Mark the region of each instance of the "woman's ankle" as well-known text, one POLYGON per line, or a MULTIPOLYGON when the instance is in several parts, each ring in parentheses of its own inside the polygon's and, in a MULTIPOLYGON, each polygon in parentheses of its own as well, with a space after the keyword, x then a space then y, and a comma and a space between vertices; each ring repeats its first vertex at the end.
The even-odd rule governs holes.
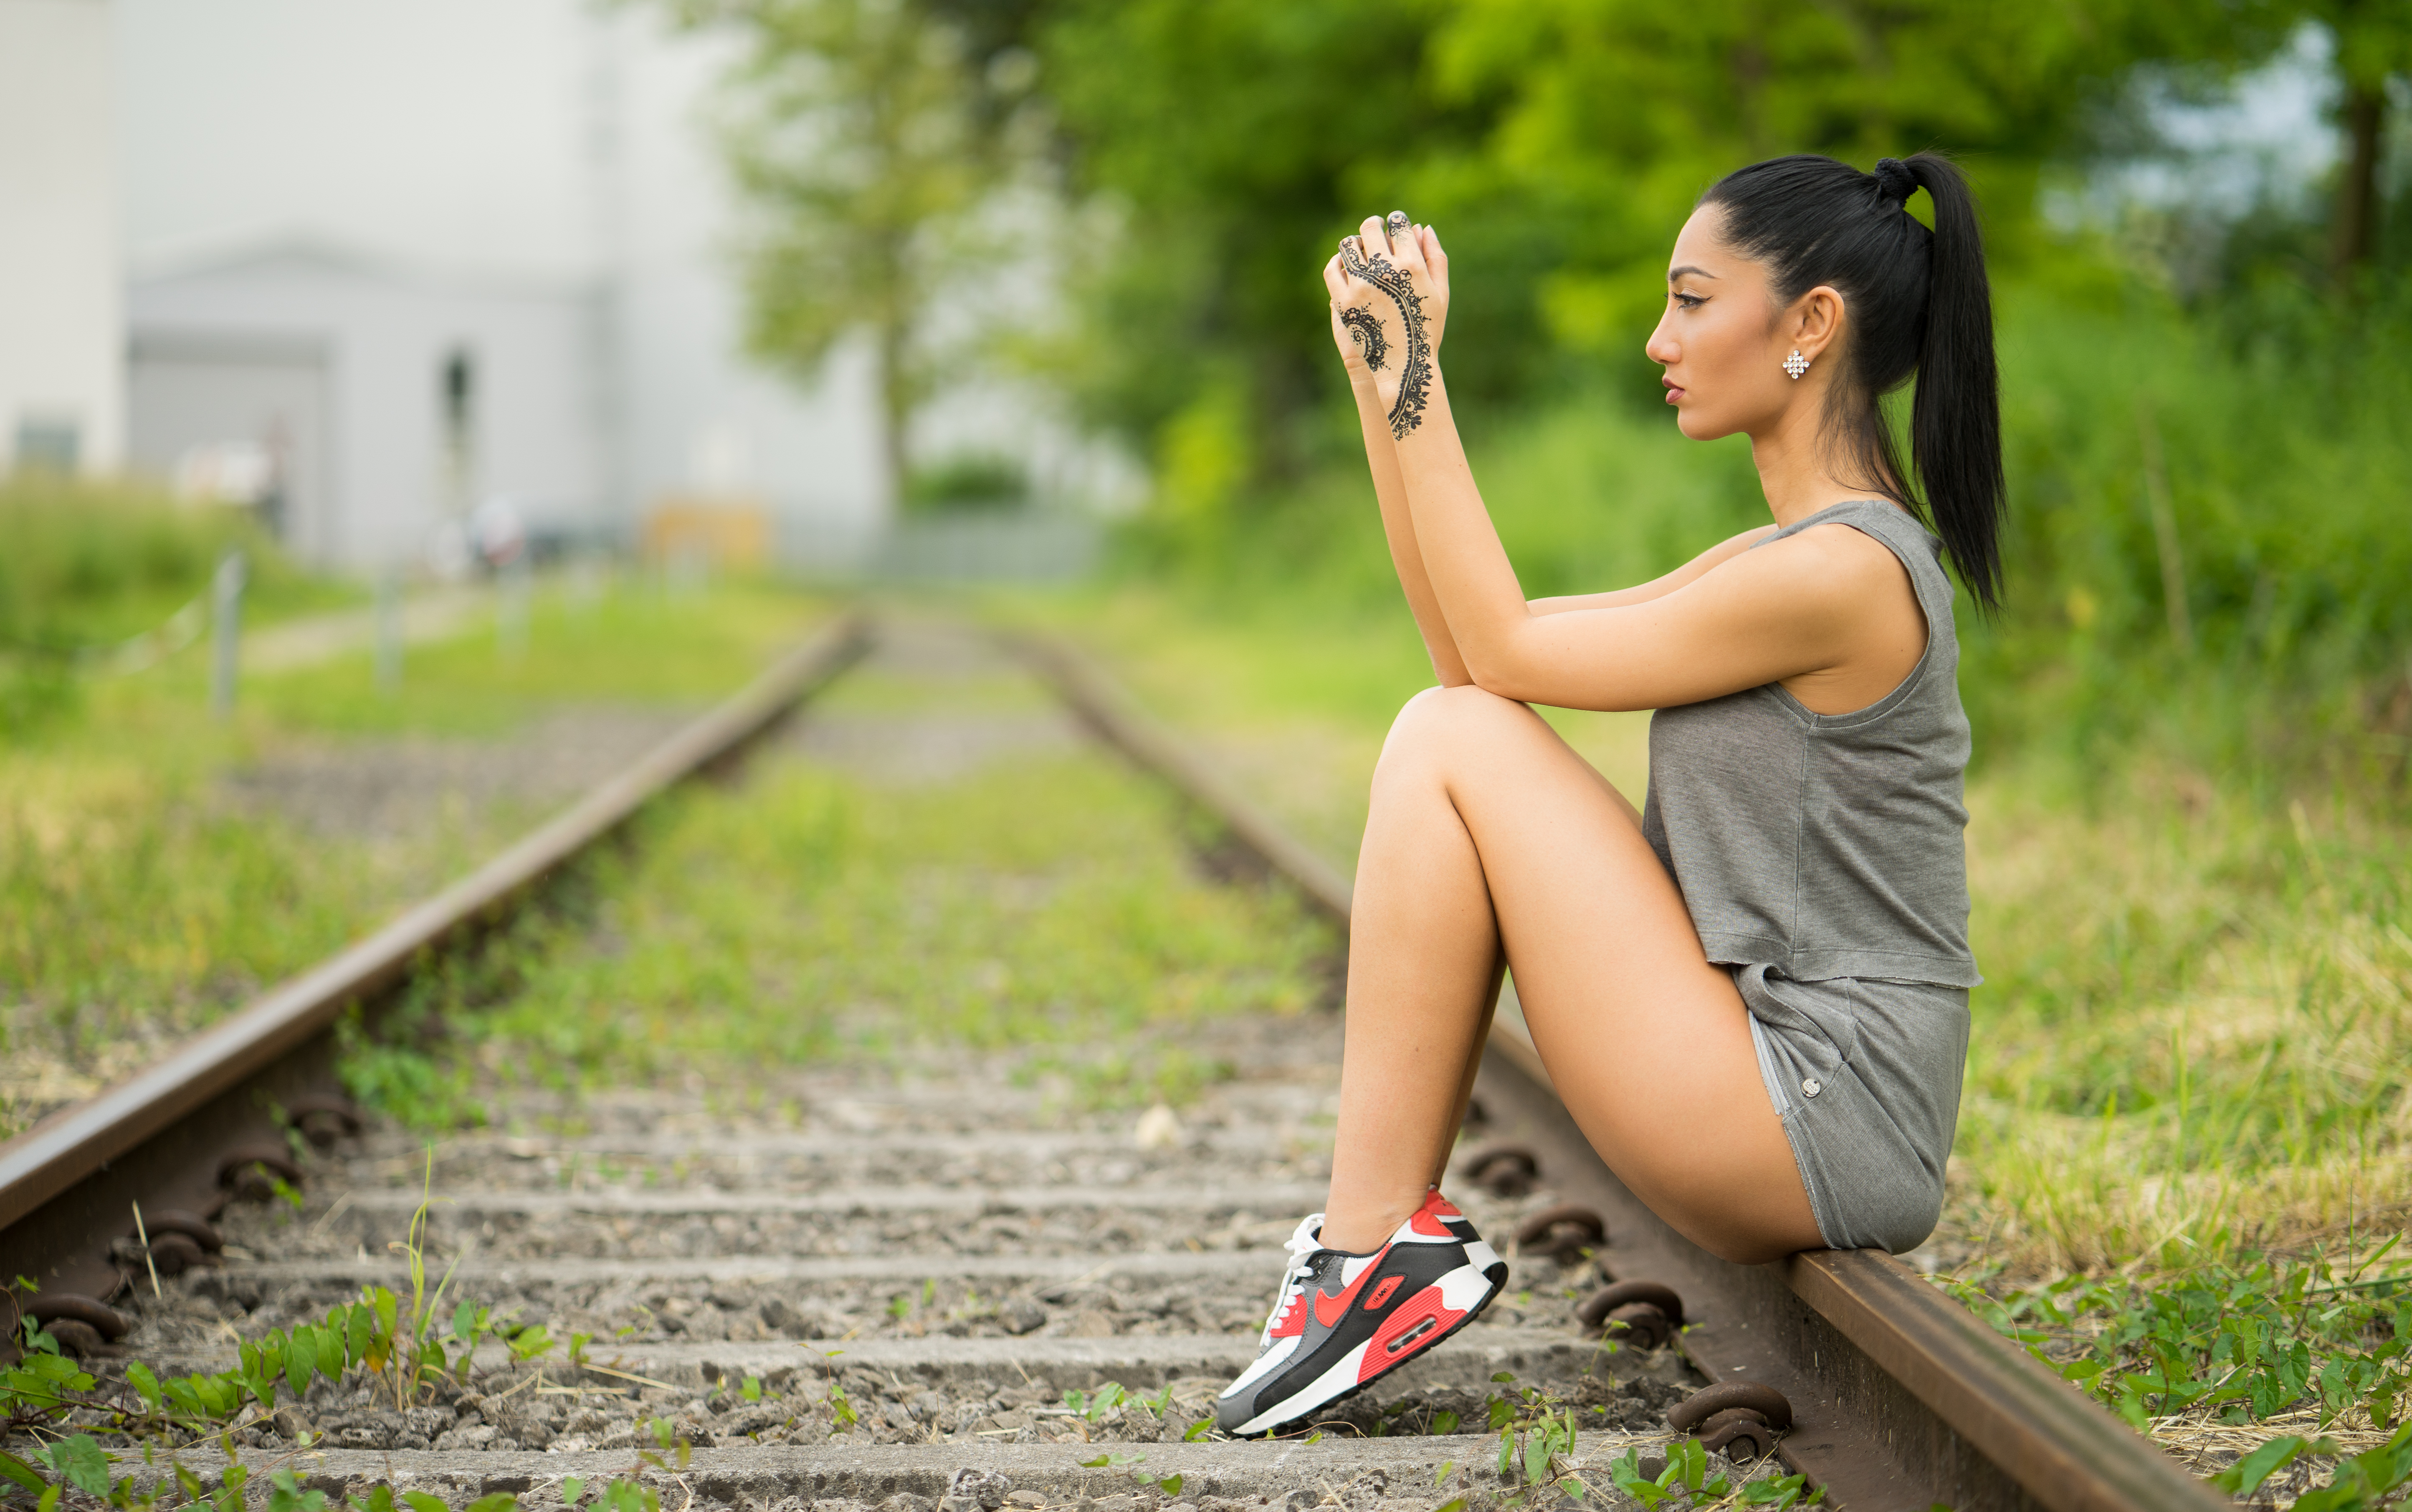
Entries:
POLYGON ((1327 1207, 1326 1216, 1318 1240, 1324 1248, 1353 1255, 1371 1254, 1389 1242, 1395 1232, 1420 1210, 1426 1194, 1419 1192, 1408 1200, 1346 1202, 1335 1195, 1327 1207))

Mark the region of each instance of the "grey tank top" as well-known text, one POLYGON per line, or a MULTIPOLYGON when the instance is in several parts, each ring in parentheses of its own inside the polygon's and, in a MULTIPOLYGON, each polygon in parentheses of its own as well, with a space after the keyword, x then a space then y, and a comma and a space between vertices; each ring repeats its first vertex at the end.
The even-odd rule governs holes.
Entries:
POLYGON ((1906 568, 1928 625, 1926 649, 1905 679, 1881 700, 1851 713, 1818 715, 1776 683, 1654 713, 1643 833, 1680 888, 1711 962, 1765 966, 1801 982, 1850 976, 1970 988, 1981 982, 1968 942, 1963 784, 1971 734, 1958 694, 1952 585, 1941 566, 1941 542, 1902 509, 1881 501, 1850 501, 1826 508, 1766 538, 1772 541, 1821 524, 1846 523, 1888 546, 1906 568))

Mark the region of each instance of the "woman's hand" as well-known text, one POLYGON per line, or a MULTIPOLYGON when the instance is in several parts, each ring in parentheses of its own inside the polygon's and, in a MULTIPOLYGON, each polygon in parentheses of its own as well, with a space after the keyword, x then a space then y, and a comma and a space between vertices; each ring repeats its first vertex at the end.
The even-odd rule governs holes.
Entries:
POLYGON ((1388 221, 1368 217, 1358 235, 1346 239, 1324 271, 1331 297, 1333 335, 1354 383, 1372 382, 1386 408, 1392 437, 1403 440, 1421 423, 1436 362, 1449 298, 1446 257, 1432 228, 1411 226, 1404 213, 1393 213, 1388 221))

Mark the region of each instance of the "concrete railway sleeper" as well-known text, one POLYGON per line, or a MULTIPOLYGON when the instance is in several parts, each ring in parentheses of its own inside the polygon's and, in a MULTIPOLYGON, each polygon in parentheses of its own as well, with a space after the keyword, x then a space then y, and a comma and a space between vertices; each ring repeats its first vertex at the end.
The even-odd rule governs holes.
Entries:
MULTIPOLYGON (((1724 1267, 1672 1235, 1618 1185, 1572 1129, 1506 1003, 1453 1193, 1487 1233, 1515 1235, 1509 1292, 1478 1326, 1285 1441, 1208 1442, 1213 1395, 1251 1356, 1290 1224, 1319 1201, 1337 1067, 1337 1023, 1220 1021, 1215 1034, 1234 1075, 1146 1140, 1116 1116, 1065 1117, 968 1057, 909 1082, 832 1072, 793 1080, 794 1126, 775 1130, 704 1099, 636 1089, 582 1104, 583 1133, 463 1136, 435 1154, 337 1096, 327 1029, 349 1004, 375 1005, 431 955, 489 925, 667 785, 726 766, 865 653, 919 637, 911 665, 951 656, 1009 672, 993 645, 963 631, 845 618, 743 693, 463 883, 205 1035, 158 1066, 0 1147, 0 1264, 40 1282, 25 1309, 96 1378, 91 1401, 156 1401, 155 1378, 286 1373, 223 1433, 178 1453, 213 1492, 231 1455, 295 1512, 379 1485, 462 1502, 507 1493, 530 1507, 581 1501, 613 1480, 687 1505, 920 1512, 1083 1506, 1096 1512, 1559 1503, 1579 1477, 1590 1502, 1638 1505, 1615 1485, 1638 1474, 1704 1500, 1770 1496, 1787 1474, 1849 1508, 2210 1506, 2219 1499, 1921 1280, 1881 1255, 1815 1254, 1766 1268, 1724 1267), (356 1363, 403 1347, 413 1280, 390 1249, 399 1241, 452 1267, 430 1330, 448 1369, 406 1392, 356 1363)), ((1312 904, 1346 923, 1348 885, 1061 644, 1008 642, 1087 727, 1172 785, 1312 904)), ((174 1485, 165 1462, 118 1449, 137 1487, 174 1485)), ((104 1433, 111 1414, 88 1404, 49 1431, 104 1433)))

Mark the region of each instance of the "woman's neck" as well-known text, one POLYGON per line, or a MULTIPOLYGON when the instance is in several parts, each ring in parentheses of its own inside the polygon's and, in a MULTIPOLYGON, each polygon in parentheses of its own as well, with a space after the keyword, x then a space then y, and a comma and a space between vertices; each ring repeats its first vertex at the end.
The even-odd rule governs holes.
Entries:
POLYGON ((1826 443, 1820 412, 1824 405, 1814 402, 1792 404, 1773 427, 1751 436, 1753 458, 1775 524, 1787 528, 1837 503, 1872 496, 1869 488, 1836 477, 1832 469, 1833 448, 1826 443))

